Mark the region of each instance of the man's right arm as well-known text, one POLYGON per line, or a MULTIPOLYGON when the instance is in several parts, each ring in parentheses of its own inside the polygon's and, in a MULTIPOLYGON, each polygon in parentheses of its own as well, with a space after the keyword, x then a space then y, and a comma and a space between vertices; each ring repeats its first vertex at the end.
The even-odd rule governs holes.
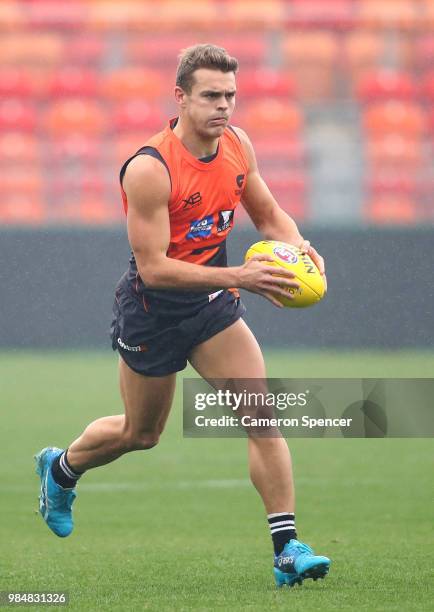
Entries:
POLYGON ((242 266, 232 267, 212 267, 182 261, 167 257, 167 252, 170 240, 170 224, 168 206, 170 195, 170 180, 166 169, 160 161, 148 155, 139 155, 129 163, 123 179, 123 187, 127 195, 128 202, 127 225, 129 241, 135 257, 139 273, 146 286, 155 289, 194 290, 214 290, 223 288, 238 287, 264 295, 276 305, 280 305, 268 292, 280 293, 288 297, 287 293, 280 289, 279 285, 295 286, 292 273, 283 269, 279 271, 279 279, 275 277, 276 271, 264 262, 272 259, 267 256, 257 256, 242 266))

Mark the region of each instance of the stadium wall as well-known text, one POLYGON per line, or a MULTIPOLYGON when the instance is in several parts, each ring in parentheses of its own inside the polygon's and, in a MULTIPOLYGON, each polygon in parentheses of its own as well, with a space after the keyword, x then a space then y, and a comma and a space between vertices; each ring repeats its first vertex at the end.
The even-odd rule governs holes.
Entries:
MULTIPOLYGON (((433 286, 432 275, 434 267, 434 227, 415 229, 311 229, 304 232, 326 259, 329 290, 327 297, 320 305, 308 310, 279 311, 262 298, 243 292, 243 299, 248 309, 246 319, 262 345, 288 347, 292 346, 338 348, 343 347, 390 348, 434 346, 433 286)), ((0 232, 1 290, 0 312, 1 320, 0 346, 4 348, 110 348, 108 333, 115 284, 127 265, 129 250, 125 230, 117 227, 104 229, 62 228, 4 229, 0 232)), ((233 233, 229 242, 230 264, 240 263, 248 245, 258 240, 258 234, 251 230, 241 228, 233 233)))

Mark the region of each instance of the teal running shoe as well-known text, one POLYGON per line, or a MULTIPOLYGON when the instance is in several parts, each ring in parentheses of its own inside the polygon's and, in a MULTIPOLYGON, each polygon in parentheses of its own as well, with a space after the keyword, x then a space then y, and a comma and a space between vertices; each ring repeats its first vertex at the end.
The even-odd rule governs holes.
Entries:
POLYGON ((49 528, 59 537, 67 537, 73 531, 72 507, 76 494, 75 489, 66 489, 62 487, 54 481, 51 471, 51 466, 55 458, 61 454, 64 450, 53 447, 47 447, 42 450, 35 456, 36 468, 36 472, 39 476, 41 480, 41 486, 39 500, 39 511, 49 528))
POLYGON ((297 584, 301 585, 304 579, 311 578, 315 581, 319 578, 324 578, 328 572, 331 563, 330 559, 324 556, 318 556, 314 555, 313 550, 307 545, 292 538, 285 546, 283 550, 280 554, 275 556, 274 565, 274 573, 276 584, 279 588, 285 584, 291 587, 297 584))

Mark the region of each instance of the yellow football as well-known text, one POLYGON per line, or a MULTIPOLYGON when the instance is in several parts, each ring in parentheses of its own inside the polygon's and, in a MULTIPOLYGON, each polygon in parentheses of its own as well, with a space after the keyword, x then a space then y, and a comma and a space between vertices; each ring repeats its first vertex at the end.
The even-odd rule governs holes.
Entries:
POLYGON ((321 300, 325 293, 325 287, 323 278, 318 269, 308 254, 302 254, 299 248, 283 242, 275 241, 261 241, 252 245, 248 250, 245 256, 246 261, 258 254, 265 254, 273 257, 273 262, 264 262, 277 268, 282 267, 291 270, 295 275, 295 279, 300 285, 299 289, 293 288, 286 288, 293 298, 292 300, 279 295, 274 296, 284 307, 300 308, 313 305, 321 300))

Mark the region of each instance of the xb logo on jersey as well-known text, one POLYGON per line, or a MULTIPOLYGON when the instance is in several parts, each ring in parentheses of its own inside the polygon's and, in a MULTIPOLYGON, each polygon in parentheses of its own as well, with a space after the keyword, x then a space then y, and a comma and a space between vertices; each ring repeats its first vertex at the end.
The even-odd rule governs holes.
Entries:
POLYGON ((190 225, 190 229, 186 236, 187 239, 201 238, 208 237, 211 233, 213 225, 214 224, 212 215, 208 215, 202 219, 192 221, 190 225))
POLYGON ((196 192, 190 196, 186 199, 182 199, 183 205, 183 210, 191 209, 200 205, 202 201, 202 197, 200 193, 201 192, 196 192))

